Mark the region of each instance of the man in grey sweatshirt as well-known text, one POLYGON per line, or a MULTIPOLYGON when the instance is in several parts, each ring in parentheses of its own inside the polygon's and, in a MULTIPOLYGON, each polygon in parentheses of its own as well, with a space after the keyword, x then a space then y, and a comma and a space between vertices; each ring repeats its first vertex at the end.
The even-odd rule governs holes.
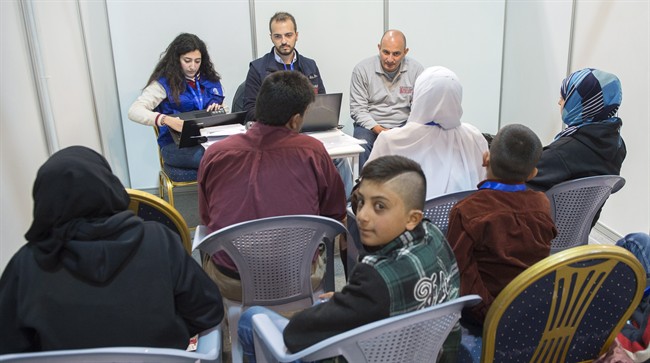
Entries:
POLYGON ((418 61, 406 57, 409 50, 406 46, 406 37, 400 30, 389 30, 384 33, 378 46, 379 55, 368 58, 356 65, 352 73, 350 89, 350 114, 354 122, 354 138, 366 140, 368 144, 362 145, 365 150, 360 156, 360 169, 366 161, 371 151, 378 134, 383 131, 403 125, 409 116, 413 90, 416 78, 421 74, 424 68, 418 61))

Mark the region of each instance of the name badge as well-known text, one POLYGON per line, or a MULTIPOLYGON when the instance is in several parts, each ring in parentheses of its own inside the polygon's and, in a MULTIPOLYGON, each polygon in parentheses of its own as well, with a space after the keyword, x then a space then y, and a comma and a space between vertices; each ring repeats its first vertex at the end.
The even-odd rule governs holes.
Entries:
POLYGON ((400 89, 400 94, 412 94, 413 92, 413 87, 407 87, 401 86, 400 89))

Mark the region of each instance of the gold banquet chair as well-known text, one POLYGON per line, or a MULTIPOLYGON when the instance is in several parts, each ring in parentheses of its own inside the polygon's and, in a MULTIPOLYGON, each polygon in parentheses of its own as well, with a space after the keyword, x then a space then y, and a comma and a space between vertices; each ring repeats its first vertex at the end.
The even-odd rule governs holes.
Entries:
POLYGON ((145 221, 155 221, 163 224, 179 235, 186 251, 191 254, 191 248, 190 231, 182 215, 171 205, 164 200, 152 194, 138 190, 126 188, 130 198, 129 210, 131 210, 145 221))
POLYGON ((618 246, 587 245, 568 249, 550 256, 530 267, 513 280, 496 298, 487 314, 483 330, 481 362, 590 362, 606 352, 640 301, 646 284, 645 271, 633 254, 618 246))
MULTIPOLYGON (((170 204, 174 207, 174 201, 173 188, 186 186, 197 185, 197 169, 187 169, 170 166, 165 164, 160 148, 158 146, 158 152, 160 165, 159 180, 159 196, 164 199, 165 191, 170 204)), ((155 133, 157 139, 159 135, 159 129, 157 125, 153 125, 155 133)))

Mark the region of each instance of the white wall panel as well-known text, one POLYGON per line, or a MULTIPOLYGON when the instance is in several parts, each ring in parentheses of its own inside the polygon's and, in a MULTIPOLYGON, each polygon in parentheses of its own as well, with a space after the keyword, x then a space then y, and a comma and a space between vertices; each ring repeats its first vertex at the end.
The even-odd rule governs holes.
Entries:
MULTIPOLYGON (((436 66, 444 66, 454 71, 458 76, 463 86, 463 116, 461 120, 474 125, 484 132, 494 133, 498 128, 500 92, 504 14, 505 1, 425 1, 391 0, 389 4, 389 27, 401 30, 406 34, 410 55, 425 67, 436 66)), ((380 40, 377 36, 375 44, 380 40)))
POLYGON ((79 8, 83 22, 84 40, 88 62, 88 67, 93 94, 94 109, 100 134, 102 153, 111 165, 113 173, 118 176, 125 186, 130 186, 130 182, 126 156, 126 151, 122 126, 114 68, 112 48, 110 40, 110 32, 105 2, 95 1, 79 1, 79 8))
POLYGON ((561 129, 562 124, 558 104, 560 84, 567 74, 571 25, 572 1, 543 1, 509 0, 506 7, 505 40, 501 102, 501 126, 514 123, 527 125, 540 137, 542 144, 547 145, 561 129))
POLYGON ((623 121, 622 134, 627 146, 627 154, 621 172, 627 183, 621 191, 610 197, 605 206, 599 222, 621 235, 633 232, 650 232, 650 112, 649 108, 650 92, 650 3, 646 1, 578 1, 576 7, 576 17, 571 69, 575 70, 587 67, 597 68, 616 74, 621 80, 623 96, 619 114, 623 121))
POLYGON ((95 116, 91 86, 84 48, 78 10, 76 2, 68 1, 39 1, 34 3, 34 9, 40 43, 45 74, 50 95, 52 110, 57 132, 60 149, 73 145, 84 145, 101 153, 99 133, 95 116))
POLYGON ((109 0, 107 3, 119 97, 132 188, 153 188, 157 187, 159 166, 156 142, 153 129, 131 121, 127 117, 128 109, 132 103, 140 94, 159 59, 160 55, 177 35, 183 32, 194 33, 205 42, 216 70, 220 73, 226 96, 225 103, 230 104, 238 85, 244 80, 251 56, 250 26, 248 4, 246 0, 187 1, 167 2, 109 0))
POLYGON ((28 48, 19 4, 15 1, 0 1, 0 42, 1 46, 0 57, 0 265, 1 272, 13 254, 26 242, 23 237, 31 223, 32 206, 31 189, 38 168, 47 158, 48 154, 41 122, 37 95, 32 73, 28 48))

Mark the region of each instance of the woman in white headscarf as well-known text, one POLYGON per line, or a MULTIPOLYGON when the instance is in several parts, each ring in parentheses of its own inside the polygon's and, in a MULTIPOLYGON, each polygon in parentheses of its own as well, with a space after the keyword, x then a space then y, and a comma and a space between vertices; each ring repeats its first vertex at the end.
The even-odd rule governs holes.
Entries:
POLYGON ((410 116, 404 126, 383 132, 378 136, 368 161, 386 155, 402 155, 420 163, 427 179, 427 200, 441 195, 464 190, 475 189, 477 184, 485 178, 485 171, 482 161, 482 154, 488 151, 488 144, 481 132, 474 126, 460 121, 462 114, 462 87, 455 73, 444 67, 435 66, 427 69, 416 79, 410 116))

